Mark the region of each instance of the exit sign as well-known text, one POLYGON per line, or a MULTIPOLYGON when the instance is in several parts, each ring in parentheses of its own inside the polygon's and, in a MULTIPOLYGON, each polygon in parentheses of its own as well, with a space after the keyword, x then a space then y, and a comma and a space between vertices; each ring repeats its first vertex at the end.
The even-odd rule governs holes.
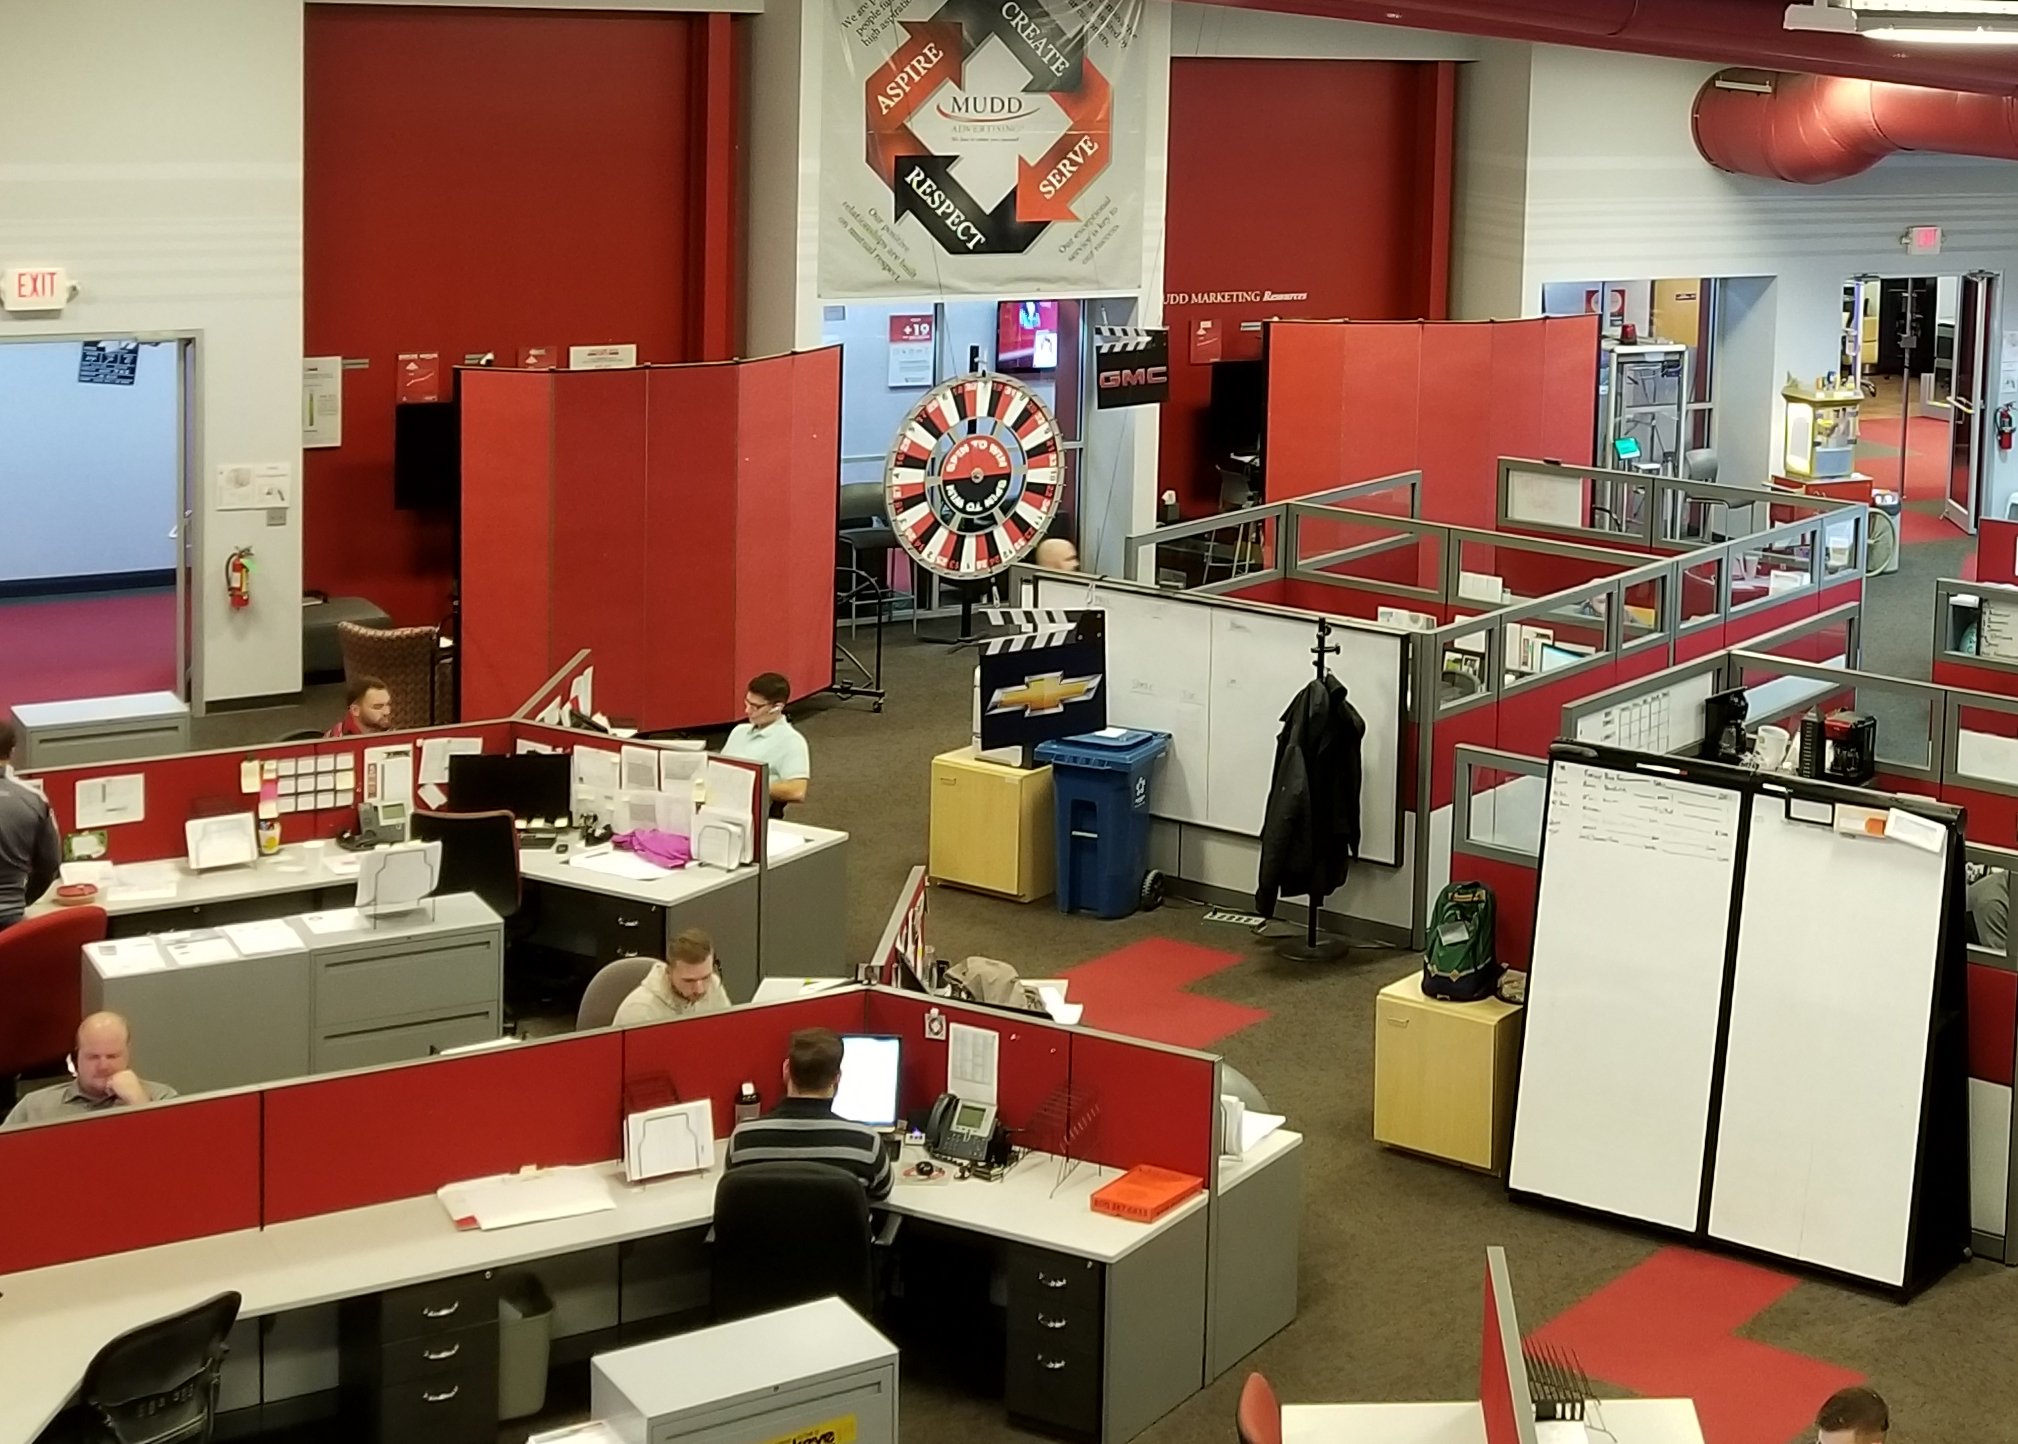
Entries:
POLYGON ((58 267, 24 267, 8 269, 0 273, 0 307, 8 311, 59 311, 67 304, 70 294, 70 285, 66 269, 58 267))

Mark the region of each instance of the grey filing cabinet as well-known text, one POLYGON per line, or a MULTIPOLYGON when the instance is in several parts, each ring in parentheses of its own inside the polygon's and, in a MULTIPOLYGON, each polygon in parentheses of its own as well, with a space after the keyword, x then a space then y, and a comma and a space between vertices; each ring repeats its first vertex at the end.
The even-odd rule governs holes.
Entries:
POLYGON ((293 925, 313 947, 313 1026, 309 1071, 319 1073, 411 1060, 445 1049, 499 1037, 502 999, 502 927, 497 915, 474 894, 453 894, 405 917, 365 921, 340 933, 317 934, 298 918, 293 925))
POLYGON ((24 771, 169 755, 190 750, 190 714, 188 704, 171 692, 152 692, 16 705, 13 710, 20 733, 15 765, 24 771))
POLYGON ((823 1425, 858 1444, 896 1444, 898 1433, 898 1354, 895 1346, 839 1299, 831 1298, 595 1356, 591 1362, 591 1418, 605 1422, 625 1444, 747 1444, 751 1441, 818 1435, 823 1425))
POLYGON ((499 1428, 499 1281, 492 1269, 344 1301, 339 1310, 340 1362, 339 1395, 348 1429, 343 1438, 394 1443, 425 1440, 429 1444, 494 1444, 499 1428))

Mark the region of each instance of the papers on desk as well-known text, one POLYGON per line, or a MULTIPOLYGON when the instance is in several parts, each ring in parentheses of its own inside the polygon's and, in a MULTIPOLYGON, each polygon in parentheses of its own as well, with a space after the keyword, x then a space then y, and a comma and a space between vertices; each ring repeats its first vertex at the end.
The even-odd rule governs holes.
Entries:
POLYGON ((115 875, 114 865, 107 860, 92 860, 68 861, 59 864, 59 882, 64 885, 90 885, 105 890, 113 886, 115 875))
POLYGON ((114 869, 113 884, 108 894, 108 901, 131 902, 174 899, 179 893, 181 873, 174 863, 163 861, 119 865, 114 869))
POLYGON ((1054 1021, 1067 1026, 1077 1026, 1083 1016, 1083 1005, 1066 1001, 1064 986, 1043 985, 1036 989, 1046 1011, 1054 1021))
POLYGON ((622 788, 627 791, 646 792, 658 791, 660 781, 659 749, 647 746, 624 745, 621 749, 620 773, 622 788))
POLYGON ((588 1166, 495 1176, 446 1185, 437 1191, 437 1196, 458 1228, 489 1230, 612 1210, 616 1205, 600 1168, 588 1166))
POLYGON ((633 1182, 708 1169, 714 1164, 711 1100, 699 1099, 632 1113, 625 1120, 624 1168, 626 1180, 633 1182))
POLYGON ((324 871, 335 876, 355 876, 360 872, 362 865, 362 854, 337 851, 324 854, 324 871))
POLYGON ((298 936, 286 922, 274 919, 244 923, 223 925, 218 930, 243 956, 249 956, 299 950, 303 945, 298 936))
POLYGON ((620 789, 622 771, 618 753, 594 746, 580 745, 573 750, 574 788, 577 793, 587 793, 602 797, 614 795, 620 789))
POLYGON ((660 780, 659 786, 662 791, 691 795, 695 780, 701 776, 706 760, 706 752, 702 743, 676 740, 664 744, 659 753, 660 780))
POLYGON ((1220 1098, 1220 1153, 1227 1157, 1240 1157, 1286 1123, 1286 1117, 1247 1109, 1239 1097, 1223 1093, 1220 1098))
POLYGON ((633 881, 657 881, 672 876, 672 871, 628 851, 612 850, 576 856, 570 859, 569 866, 633 881))
POLYGON ((364 927, 366 921, 359 909, 352 907, 301 915, 301 921, 311 932, 321 935, 339 934, 364 927))
POLYGON ((142 937, 105 941, 90 945, 87 949, 101 977, 108 978, 132 976, 164 970, 167 963, 153 937, 142 937))
POLYGON ((179 967, 194 967, 237 960, 239 954, 231 942, 213 929, 159 934, 156 940, 171 965, 179 967))
POLYGON ((145 820, 145 775, 136 773, 80 781, 75 788, 75 826, 79 831, 145 820))

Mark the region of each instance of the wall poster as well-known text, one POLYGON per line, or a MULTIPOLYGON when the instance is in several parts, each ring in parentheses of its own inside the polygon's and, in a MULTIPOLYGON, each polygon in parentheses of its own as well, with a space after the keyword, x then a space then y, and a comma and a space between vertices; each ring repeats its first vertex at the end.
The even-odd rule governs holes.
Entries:
POLYGON ((819 289, 827 299, 955 294, 1046 295, 1133 290, 1141 284, 1143 181, 1145 169, 1146 47, 1135 45, 1143 0, 825 0, 835 26, 825 50, 819 289))

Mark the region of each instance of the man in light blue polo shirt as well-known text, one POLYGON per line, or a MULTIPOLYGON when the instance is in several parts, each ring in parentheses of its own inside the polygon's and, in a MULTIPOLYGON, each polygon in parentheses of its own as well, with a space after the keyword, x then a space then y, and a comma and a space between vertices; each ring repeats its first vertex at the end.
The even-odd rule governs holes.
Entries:
POLYGON ((784 805, 802 802, 806 796, 810 771, 808 746, 784 714, 784 707, 792 692, 788 680, 776 672, 766 672, 751 679, 746 690, 746 721, 736 726, 721 751, 725 757, 765 764, 769 770, 769 784, 772 816, 777 816, 784 805))

